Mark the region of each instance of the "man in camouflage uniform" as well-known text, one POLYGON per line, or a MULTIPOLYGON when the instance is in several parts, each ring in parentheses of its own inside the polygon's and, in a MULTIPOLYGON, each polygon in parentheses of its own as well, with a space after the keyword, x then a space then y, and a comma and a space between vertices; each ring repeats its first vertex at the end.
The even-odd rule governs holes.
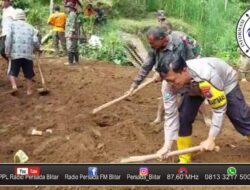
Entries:
POLYGON ((68 16, 66 22, 65 31, 66 43, 68 54, 68 62, 64 64, 66 65, 70 65, 77 64, 79 63, 78 42, 78 38, 77 19, 76 9, 72 3, 70 2, 69 2, 65 5, 66 11, 68 14, 68 16))
POLYGON ((165 11, 161 10, 158 10, 156 13, 156 17, 158 22, 160 26, 160 27, 164 28, 167 33, 171 33, 173 28, 172 24, 167 20, 165 15, 165 11))

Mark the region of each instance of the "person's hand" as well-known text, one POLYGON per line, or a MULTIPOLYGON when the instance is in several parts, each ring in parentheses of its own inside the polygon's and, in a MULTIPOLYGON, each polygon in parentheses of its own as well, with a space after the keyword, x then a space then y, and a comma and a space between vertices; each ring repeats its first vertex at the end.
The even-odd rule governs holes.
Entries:
POLYGON ((158 82, 162 81, 162 80, 159 73, 157 72, 156 71, 153 77, 154 81, 154 82, 158 82))
POLYGON ((164 143, 163 147, 159 150, 158 150, 156 154, 157 154, 157 155, 161 160, 166 159, 167 159, 167 152, 168 154, 171 150, 172 145, 173 141, 168 141, 164 143))
POLYGON ((204 142, 203 140, 200 144, 201 148, 201 151, 213 151, 215 148, 215 137, 208 137, 204 142))
POLYGON ((128 91, 125 92, 125 94, 127 94, 131 96, 132 96, 134 92, 138 86, 139 85, 137 85, 133 83, 128 91))
POLYGON ((124 93, 127 94, 130 96, 132 96, 135 90, 135 88, 131 86, 131 88, 127 91, 124 93))

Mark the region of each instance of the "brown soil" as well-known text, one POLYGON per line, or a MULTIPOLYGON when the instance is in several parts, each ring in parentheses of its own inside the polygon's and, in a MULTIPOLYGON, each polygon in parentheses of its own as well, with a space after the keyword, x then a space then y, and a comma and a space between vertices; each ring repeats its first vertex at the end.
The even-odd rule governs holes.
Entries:
MULTIPOLYGON (((158 101, 156 97, 160 97, 160 84, 154 84, 131 97, 94 115, 90 114, 92 110, 102 104, 122 95, 130 87, 131 81, 138 71, 132 67, 123 67, 101 62, 84 61, 78 66, 64 66, 65 58, 55 59, 41 58, 42 65, 47 81, 50 94, 46 96, 41 96, 36 93, 28 98, 25 94, 25 82, 21 74, 18 81, 19 91, 19 97, 12 97, 7 93, 11 88, 6 76, 6 63, 1 59, 0 72, 0 86, 1 90, 0 97, 0 159, 2 163, 12 163, 15 152, 20 149, 26 152, 30 159, 29 162, 37 163, 41 162, 52 163, 109 163, 133 155, 151 154, 159 149, 163 143, 163 134, 162 125, 153 126, 149 124, 155 117, 158 101), (43 136, 31 136, 30 132, 34 128, 44 132, 43 136), (46 133, 46 129, 50 129, 54 132, 50 134, 46 133)), ((234 130, 228 119, 225 119, 222 132, 218 138, 217 143, 221 148, 220 153, 199 153, 194 155, 193 162, 200 163, 245 163, 250 161, 250 144, 234 130)), ((200 116, 198 116, 194 126, 193 144, 197 145, 206 137, 208 129, 205 128, 200 116)), ((244 83, 242 90, 247 101, 250 101, 250 85, 244 83)), ((37 71, 35 88, 41 87, 40 79, 37 71)), ((67 189, 65 188, 39 187, 35 189, 67 189)), ((149 188, 126 187, 118 189, 147 189, 149 188)), ((116 189, 114 188, 98 187, 93 189, 116 189)), ((164 189, 177 189, 171 186, 164 189)), ((70 189, 85 189, 79 187, 70 189)), ((6 190, 15 188, 2 188, 6 190)), ((174 162, 173 158, 169 162, 174 162)))

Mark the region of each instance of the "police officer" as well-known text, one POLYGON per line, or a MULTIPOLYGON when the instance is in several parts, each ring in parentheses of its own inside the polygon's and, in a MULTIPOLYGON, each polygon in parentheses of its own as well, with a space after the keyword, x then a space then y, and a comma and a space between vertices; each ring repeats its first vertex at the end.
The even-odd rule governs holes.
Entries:
MULTIPOLYGON (((169 61, 169 57, 164 57, 161 61, 160 65, 157 69, 164 81, 162 91, 164 99, 165 117, 164 129, 165 135, 165 141, 164 145, 160 151, 158 151, 159 156, 166 154, 171 148, 173 141, 178 138, 177 144, 178 150, 180 146, 187 148, 191 146, 192 125, 199 108, 203 101, 207 99, 212 109, 212 121, 207 139, 201 143, 202 150, 213 150, 215 146, 215 140, 221 131, 224 115, 225 113, 229 118, 236 130, 243 135, 249 138, 250 132, 250 111, 245 101, 239 86, 237 78, 237 72, 232 67, 222 60, 217 58, 204 58, 194 59, 186 61, 180 57, 173 57, 169 61), (181 105, 178 107, 176 101, 176 94, 185 92, 181 105)), ((180 155, 179 158, 181 163, 187 163, 191 162, 191 154, 180 155)))

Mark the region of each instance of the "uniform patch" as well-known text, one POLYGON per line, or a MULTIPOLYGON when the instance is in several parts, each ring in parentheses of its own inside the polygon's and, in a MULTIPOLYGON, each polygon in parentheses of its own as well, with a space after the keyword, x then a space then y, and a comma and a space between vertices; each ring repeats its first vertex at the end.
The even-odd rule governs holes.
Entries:
POLYGON ((164 100, 167 101, 172 97, 172 93, 168 92, 165 92, 164 95, 164 100))
POLYGON ((227 99, 224 91, 218 89, 213 86, 213 85, 206 81, 203 81, 199 82, 199 87, 203 95, 207 98, 208 102, 212 108, 216 109, 221 107, 227 104, 227 99))
POLYGON ((207 98, 211 98, 213 96, 210 90, 211 89, 210 86, 204 86, 200 87, 200 89, 203 95, 207 98))

